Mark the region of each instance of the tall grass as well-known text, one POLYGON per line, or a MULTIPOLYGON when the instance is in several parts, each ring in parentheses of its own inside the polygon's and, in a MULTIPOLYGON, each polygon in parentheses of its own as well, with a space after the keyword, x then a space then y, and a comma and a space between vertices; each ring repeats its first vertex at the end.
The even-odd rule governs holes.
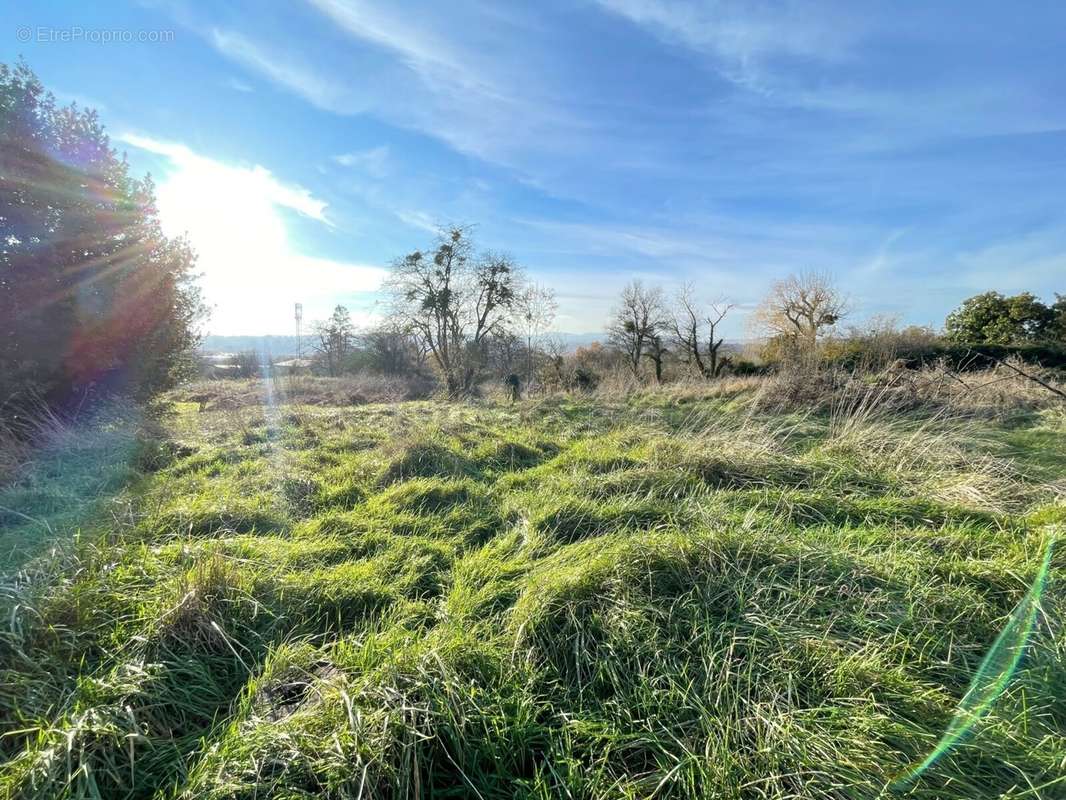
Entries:
POLYGON ((519 404, 425 402, 340 408, 284 404, 271 419, 253 407, 181 407, 169 423, 170 457, 125 490, 128 514, 96 514, 71 545, 8 575, 0 602, 0 796, 88 798, 708 797, 739 798, 1056 798, 1066 792, 1066 640, 1055 621, 1066 568, 1060 553, 1050 561, 1042 615, 1020 664, 972 730, 911 783, 890 788, 935 747, 990 648, 1040 569, 1045 542, 1061 533, 1066 506, 1044 449, 1066 445, 1064 418, 1048 406, 1001 418, 941 403, 907 408, 885 384, 839 386, 812 409, 770 408, 766 378, 625 395, 551 396, 519 404))

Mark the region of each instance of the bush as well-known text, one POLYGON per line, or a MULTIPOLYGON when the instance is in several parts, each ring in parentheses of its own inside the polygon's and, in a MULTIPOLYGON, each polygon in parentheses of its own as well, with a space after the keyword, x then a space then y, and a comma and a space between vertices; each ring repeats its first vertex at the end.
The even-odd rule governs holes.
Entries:
POLYGON ((573 388, 582 391, 589 392, 595 390, 599 383, 600 378, 597 374, 588 369, 581 367, 574 369, 572 384, 573 388))
POLYGON ((766 374, 770 369, 765 365, 761 365, 745 359, 738 358, 730 360, 727 370, 732 375, 744 377, 766 374))
POLYGON ((914 365, 929 363, 936 360, 942 360, 960 371, 974 371, 988 368, 997 361, 1004 361, 1015 357, 1027 363, 1051 369, 1066 369, 1066 347, 1054 344, 1034 345, 999 345, 983 344, 979 345, 957 344, 943 346, 935 349, 924 361, 915 360, 914 365))
POLYGON ((939 363, 953 370, 963 372, 978 371, 990 368, 998 361, 1005 361, 1013 357, 1026 363, 1053 369, 1066 369, 1066 347, 1051 344, 1029 345, 956 344, 941 340, 933 343, 917 343, 910 347, 901 347, 895 351, 894 357, 886 363, 881 357, 877 357, 859 343, 854 343, 831 355, 826 360, 831 365, 849 370, 882 368, 893 362, 911 369, 918 369, 939 363))

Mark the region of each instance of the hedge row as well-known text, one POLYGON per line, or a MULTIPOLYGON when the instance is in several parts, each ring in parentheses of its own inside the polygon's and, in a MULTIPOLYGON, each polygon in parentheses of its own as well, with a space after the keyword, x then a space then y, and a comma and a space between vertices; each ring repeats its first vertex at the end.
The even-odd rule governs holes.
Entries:
MULTIPOLYGON (((910 368, 916 368, 942 361, 957 371, 969 371, 983 369, 993 366, 996 361, 1017 357, 1028 363, 1054 369, 1066 369, 1066 346, 1051 344, 1012 345, 936 343, 924 345, 910 349, 901 349, 896 354, 896 358, 910 368)), ((833 365, 851 369, 858 368, 870 364, 870 354, 860 347, 830 360, 833 365)))

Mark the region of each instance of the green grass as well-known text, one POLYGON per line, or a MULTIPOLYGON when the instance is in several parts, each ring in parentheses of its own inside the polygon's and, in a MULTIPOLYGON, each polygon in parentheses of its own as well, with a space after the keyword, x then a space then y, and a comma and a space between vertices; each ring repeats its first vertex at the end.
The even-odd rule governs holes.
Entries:
POLYGON ((268 415, 253 407, 202 412, 184 404, 166 425, 175 445, 146 460, 126 439, 97 474, 47 453, 28 482, 5 491, 5 506, 37 490, 30 518, 49 511, 47 491, 73 472, 72 490, 88 498, 47 530, 15 515, 4 520, 22 543, 7 565, 0 619, 0 797, 25 798, 555 798, 1053 798, 1066 796, 1066 644, 1060 616, 1066 557, 1054 551, 1041 613, 1005 689, 966 735, 913 781, 892 785, 935 749, 985 657, 1036 577, 1047 541, 1065 531, 1062 474, 1066 418, 1053 408, 1010 421, 952 419, 858 408, 838 415, 772 415, 753 412, 743 396, 722 400, 651 395, 619 401, 567 398, 509 406, 416 402, 343 408, 288 406, 268 415))

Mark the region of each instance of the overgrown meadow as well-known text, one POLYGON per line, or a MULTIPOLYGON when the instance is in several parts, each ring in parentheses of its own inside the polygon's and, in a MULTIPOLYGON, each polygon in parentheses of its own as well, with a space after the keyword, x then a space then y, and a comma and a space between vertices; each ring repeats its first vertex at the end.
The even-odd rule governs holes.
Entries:
POLYGON ((807 414, 767 410, 765 388, 743 381, 710 391, 453 403, 427 401, 352 406, 306 405, 264 392, 257 403, 175 402, 151 438, 120 422, 56 442, 0 493, 8 565, 0 611, 0 796, 16 798, 692 798, 1053 798, 1066 796, 1066 644, 1061 615, 1066 556, 1055 550, 1035 621, 1010 645, 1021 657, 994 677, 1002 690, 943 755, 914 774, 951 726, 975 673, 1036 579, 1044 552, 1066 521, 1066 417, 1060 404, 981 416, 934 408, 894 410, 857 391, 807 414))

